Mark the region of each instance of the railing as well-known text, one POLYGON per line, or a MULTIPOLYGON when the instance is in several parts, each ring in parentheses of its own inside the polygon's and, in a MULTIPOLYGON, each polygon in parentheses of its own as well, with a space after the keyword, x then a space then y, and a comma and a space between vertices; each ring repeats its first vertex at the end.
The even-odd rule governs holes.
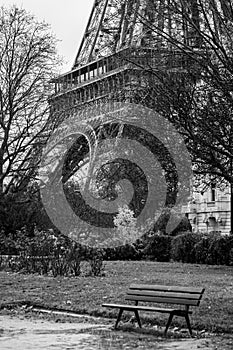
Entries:
POLYGON ((191 66, 191 60, 187 54, 180 51, 170 50, 166 49, 158 51, 158 50, 150 48, 130 48, 119 51, 115 54, 90 63, 84 66, 77 68, 54 79, 53 82, 55 85, 55 94, 61 93, 73 88, 80 84, 91 81, 99 77, 104 77, 104 75, 127 65, 131 64, 132 68, 138 68, 163 69, 161 68, 174 69, 180 68, 184 69, 191 66))

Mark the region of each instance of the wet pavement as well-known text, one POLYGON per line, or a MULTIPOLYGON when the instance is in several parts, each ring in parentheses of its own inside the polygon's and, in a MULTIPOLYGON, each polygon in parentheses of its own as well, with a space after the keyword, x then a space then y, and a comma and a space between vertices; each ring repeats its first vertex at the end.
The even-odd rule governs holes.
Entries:
POLYGON ((134 349, 143 350, 195 350, 199 349, 206 350, 210 350, 214 349, 211 345, 209 339, 195 339, 171 340, 167 340, 153 336, 134 332, 116 331, 112 330, 113 325, 89 322, 82 322, 62 323, 40 319, 28 319, 24 317, 11 316, 7 315, 0 315, 0 350, 40 350, 44 349, 48 350, 52 349, 57 350, 72 350, 76 349, 81 350, 130 350, 134 349))
POLYGON ((24 350, 57 349, 61 350, 66 349, 99 349, 98 338, 90 333, 97 328, 101 328, 101 325, 96 325, 84 323, 59 323, 43 320, 31 320, 9 317, 11 316, 0 316, 0 349, 2 350, 11 349, 24 350))

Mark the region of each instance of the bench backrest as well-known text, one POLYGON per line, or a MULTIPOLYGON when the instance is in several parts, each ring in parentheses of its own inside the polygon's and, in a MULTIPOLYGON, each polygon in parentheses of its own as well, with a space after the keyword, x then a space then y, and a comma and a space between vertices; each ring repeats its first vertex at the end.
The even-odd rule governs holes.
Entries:
POLYGON ((176 304, 190 306, 199 306, 202 296, 205 290, 204 288, 195 288, 176 286, 151 285, 141 284, 132 284, 127 292, 126 300, 138 302, 148 302, 161 303, 176 304))

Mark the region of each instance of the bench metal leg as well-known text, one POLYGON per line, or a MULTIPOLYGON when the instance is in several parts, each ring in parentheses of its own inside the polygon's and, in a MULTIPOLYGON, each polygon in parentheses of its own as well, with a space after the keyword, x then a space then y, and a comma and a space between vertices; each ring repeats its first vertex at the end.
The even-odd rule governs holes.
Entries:
POLYGON ((114 329, 115 328, 116 329, 118 325, 118 324, 120 321, 122 314, 124 310, 123 308, 120 308, 117 319, 115 325, 114 329))
POLYGON ((192 338, 192 331, 190 321, 188 313, 187 315, 186 313, 185 317, 188 329, 189 329, 189 332, 192 338))
POLYGON ((167 333, 167 331, 172 321, 174 314, 172 313, 170 313, 170 315, 165 329, 164 334, 165 336, 167 333))
POLYGON ((140 328, 142 328, 140 319, 139 315, 138 310, 133 311, 135 312, 135 316, 137 321, 140 328))

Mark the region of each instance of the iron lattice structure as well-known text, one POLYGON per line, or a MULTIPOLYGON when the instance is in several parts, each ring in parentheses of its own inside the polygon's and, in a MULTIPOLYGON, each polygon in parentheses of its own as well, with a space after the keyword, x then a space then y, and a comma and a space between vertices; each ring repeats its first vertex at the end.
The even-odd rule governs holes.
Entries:
MULTIPOLYGON (((197 76, 200 72, 197 64, 200 51, 206 50, 200 32, 208 32, 212 27, 205 28, 206 22, 203 18, 203 13, 211 18, 209 22, 214 28, 221 27, 221 24, 216 16, 216 10, 220 8, 226 18, 233 11, 230 4, 232 0, 125 0, 95 0, 84 36, 71 71, 57 77, 54 81, 55 90, 50 100, 51 114, 51 128, 55 128, 65 119, 74 116, 77 124, 84 119, 97 116, 109 111, 114 111, 121 102, 138 104, 156 109, 160 98, 158 92, 163 76, 168 73, 169 77, 185 77, 185 83, 184 90, 188 87, 189 81, 187 77, 197 76)), ((85 156, 89 144, 81 137, 67 155, 66 170, 63 174, 64 183, 77 169, 80 173, 85 166, 85 156)), ((118 124, 115 128, 102 130, 102 124, 97 122, 96 134, 100 131, 120 136, 122 129, 118 124)), ((86 162, 90 161, 87 156, 86 162)), ((84 179, 86 174, 84 169, 84 179)))
MULTIPOLYGON (((74 68, 88 63, 97 59, 111 55, 123 49, 130 47, 155 47, 158 49, 162 47, 167 47, 166 33, 179 41, 184 41, 190 45, 198 45, 197 35, 188 29, 187 21, 177 11, 177 7, 172 5, 173 0, 124 0, 95 0, 90 17, 75 61, 74 68)), ((189 10, 194 18, 197 26, 199 28, 199 19, 197 7, 197 1, 186 1, 190 6, 189 10)))
MULTIPOLYGON (((200 45, 199 38, 196 31, 189 27, 187 20, 183 14, 183 9, 177 9, 173 0, 95 0, 93 6, 81 44, 71 71, 60 76, 54 80, 55 91, 50 100, 51 114, 51 126, 54 130, 64 119, 75 116, 77 123, 88 118, 98 116, 106 112, 117 109, 120 102, 133 103, 154 108, 158 98, 154 87, 159 84, 158 74, 164 71, 168 71, 183 75, 191 64, 188 56, 184 56, 182 51, 170 44, 168 38, 170 36, 187 45, 198 49, 200 45)), ((196 0, 181 0, 187 3, 186 12, 191 13, 198 29, 200 24, 196 0)))
POLYGON ((107 102, 131 102, 153 107, 152 100, 156 101, 156 94, 153 95, 151 87, 159 84, 158 75, 165 71, 176 74, 183 74, 194 65, 195 57, 202 48, 202 40, 199 32, 210 29, 204 27, 203 14, 203 7, 200 12, 200 2, 204 8, 205 13, 212 18, 213 26, 220 26, 215 16, 216 6, 221 8, 226 17, 229 12, 230 0, 212 0, 208 2, 197 0, 95 0, 81 44, 71 71, 60 76, 54 80, 55 92, 50 100, 51 112, 51 119, 55 127, 65 118, 84 110, 93 107, 98 115, 98 108, 107 102), (190 50, 190 54, 184 53, 184 50, 190 50))

